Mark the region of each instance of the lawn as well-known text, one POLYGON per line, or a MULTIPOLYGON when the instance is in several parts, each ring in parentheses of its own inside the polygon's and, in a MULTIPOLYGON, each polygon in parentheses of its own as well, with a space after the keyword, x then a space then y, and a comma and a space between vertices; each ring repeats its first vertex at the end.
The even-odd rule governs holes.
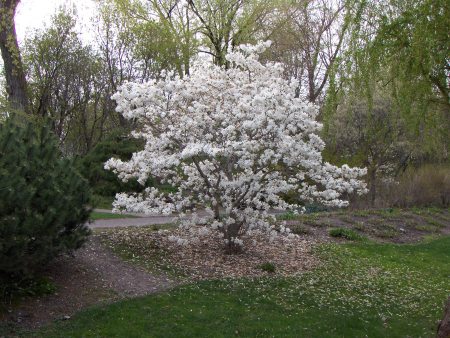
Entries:
POLYGON ((298 277, 221 280, 200 282, 179 287, 169 292, 92 308, 79 313, 69 321, 57 323, 31 335, 39 337, 247 337, 300 337, 433 337, 443 309, 443 304, 450 291, 450 236, 425 241, 417 244, 381 244, 367 241, 350 244, 322 244, 315 249, 322 262, 319 267, 298 277))
POLYGON ((132 215, 126 214, 118 214, 112 213, 96 212, 92 212, 90 216, 91 221, 92 220, 107 219, 117 219, 130 218, 134 218, 137 217, 132 215))

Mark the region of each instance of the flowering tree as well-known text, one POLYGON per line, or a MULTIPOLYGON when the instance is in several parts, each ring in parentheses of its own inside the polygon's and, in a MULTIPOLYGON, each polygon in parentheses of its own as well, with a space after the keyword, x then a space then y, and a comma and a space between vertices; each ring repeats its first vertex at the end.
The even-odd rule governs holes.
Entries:
MULTIPOLYGON (((279 231, 275 231, 269 220, 268 211, 272 208, 297 210, 300 206, 287 204, 279 195, 294 191, 304 200, 315 200, 330 206, 344 206, 348 203, 339 198, 345 192, 364 192, 365 186, 358 178, 365 174, 365 170, 345 165, 339 168, 323 161, 321 154, 325 144, 317 134, 322 125, 314 120, 319 110, 316 106, 295 97, 295 85, 282 78, 283 65, 271 63, 262 66, 257 57, 269 44, 260 42, 257 46, 241 46, 237 51, 226 55, 233 67, 225 69, 206 62, 194 64, 190 77, 181 78, 169 74, 162 80, 143 84, 127 83, 112 97, 119 103, 117 108, 127 119, 137 119, 141 128, 133 132, 134 136, 144 138, 146 142, 145 149, 134 154, 129 162, 111 158, 104 167, 115 171, 123 181, 135 176, 143 185, 150 175, 176 187, 176 193, 165 193, 154 188, 147 188, 143 194, 117 194, 114 206, 116 210, 150 213, 163 213, 182 212, 194 203, 204 206, 209 215, 202 220, 203 227, 192 227, 198 218, 182 224, 193 232, 205 233, 217 229, 223 236, 227 249, 231 252, 238 250, 242 244, 241 235, 264 232, 274 237, 279 231)), ((282 227, 281 232, 289 234, 289 230, 282 227)))

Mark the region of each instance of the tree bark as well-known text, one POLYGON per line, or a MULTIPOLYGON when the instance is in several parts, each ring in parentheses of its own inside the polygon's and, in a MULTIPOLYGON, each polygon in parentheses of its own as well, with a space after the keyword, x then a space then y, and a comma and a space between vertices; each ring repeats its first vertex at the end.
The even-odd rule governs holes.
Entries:
POLYGON ((27 93, 27 85, 16 34, 14 21, 15 11, 20 0, 0 0, 0 47, 3 60, 6 80, 6 90, 8 95, 8 99, 13 110, 21 111, 29 113, 29 103, 27 93))
POLYGON ((438 327, 437 338, 450 338, 450 298, 449 296, 444 312, 444 316, 440 323, 438 327))
POLYGON ((369 185, 369 194, 371 208, 375 206, 376 194, 376 168, 374 167, 369 167, 368 171, 369 185))

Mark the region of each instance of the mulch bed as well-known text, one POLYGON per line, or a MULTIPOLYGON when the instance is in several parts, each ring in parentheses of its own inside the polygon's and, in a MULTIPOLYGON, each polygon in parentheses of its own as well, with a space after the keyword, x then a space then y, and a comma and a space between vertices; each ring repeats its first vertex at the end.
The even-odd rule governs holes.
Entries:
POLYGON ((316 259, 311 252, 314 241, 297 237, 290 239, 279 235, 276 240, 270 241, 263 235, 243 238, 244 244, 242 253, 230 254, 225 253, 223 239, 215 232, 202 237, 197 243, 190 242, 180 245, 168 239, 173 235, 181 237, 186 234, 181 230, 167 230, 153 231, 148 228, 125 228, 112 231, 102 234, 103 240, 112 248, 122 248, 128 255, 132 255, 137 262, 152 262, 151 267, 163 271, 169 266, 180 275, 189 280, 197 280, 227 278, 254 277, 272 275, 286 276, 298 274, 310 269, 318 263, 316 259), (265 271, 261 266, 266 263, 271 263, 275 268, 274 272, 265 271))

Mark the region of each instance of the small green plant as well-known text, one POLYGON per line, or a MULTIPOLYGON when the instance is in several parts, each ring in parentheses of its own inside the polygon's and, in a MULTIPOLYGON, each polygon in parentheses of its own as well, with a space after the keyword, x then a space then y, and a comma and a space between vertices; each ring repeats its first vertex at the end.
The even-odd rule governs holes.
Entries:
POLYGON ((357 230, 362 231, 366 230, 366 227, 364 222, 360 221, 359 221, 355 223, 354 223, 353 227, 357 230))
POLYGON ((299 218, 300 217, 302 217, 290 211, 276 216, 277 219, 280 220, 295 220, 299 218))
POLYGON ((376 229, 375 234, 377 237, 391 239, 397 236, 398 235, 398 231, 394 229, 390 228, 384 228, 386 229, 377 230, 376 229))
POLYGON ((437 228, 435 226, 429 225, 419 224, 421 225, 416 225, 415 224, 414 229, 421 231, 432 232, 439 232, 437 228))
POLYGON ((343 238, 349 240, 355 241, 359 241, 364 239, 364 237, 359 234, 355 231, 351 229, 345 228, 332 228, 334 229, 330 229, 329 234, 330 236, 338 238, 343 238))
POLYGON ((266 262, 260 265, 259 264, 259 268, 263 271, 271 273, 274 273, 276 269, 275 265, 272 263, 270 262, 266 262))
POLYGON ((312 233, 311 232, 311 231, 307 226, 300 224, 296 225, 291 227, 290 228, 294 234, 303 235, 312 233))
POLYGON ((43 277, 39 277, 31 279, 24 279, 20 281, 16 281, 7 283, 0 283, 0 313, 2 306, 11 303, 12 299, 30 296, 40 296, 47 295, 55 293, 57 288, 54 283, 47 278, 43 277))
POLYGON ((440 222, 439 222, 431 217, 424 217, 425 221, 429 224, 427 225, 433 226, 437 228, 443 228, 446 226, 440 222))
POLYGON ((49 294, 53 294, 56 290, 56 287, 54 283, 47 278, 43 277, 32 280, 31 280, 27 286, 22 288, 21 291, 22 294, 26 294, 32 296, 40 296, 49 294))
POLYGON ((359 217, 368 217, 370 215, 370 211, 366 210, 357 210, 353 212, 353 215, 359 217))

